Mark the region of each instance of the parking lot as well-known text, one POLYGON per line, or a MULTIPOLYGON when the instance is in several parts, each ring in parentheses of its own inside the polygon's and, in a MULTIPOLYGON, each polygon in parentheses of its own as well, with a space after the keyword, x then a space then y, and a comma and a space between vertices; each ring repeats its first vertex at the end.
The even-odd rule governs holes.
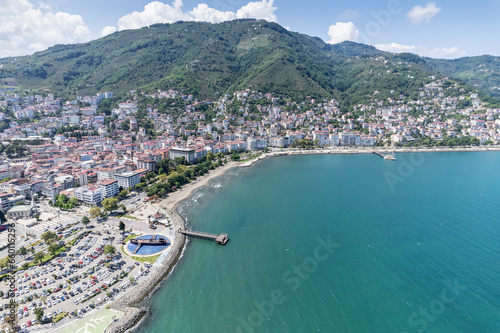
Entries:
MULTIPOLYGON (((81 227, 74 227, 64 231, 61 236, 76 232, 74 241, 70 242, 71 247, 44 265, 32 267, 26 271, 17 272, 14 299, 19 305, 17 312, 19 327, 24 328, 30 328, 38 323, 35 318, 35 308, 42 308, 44 313, 43 318, 46 323, 66 314, 70 317, 80 317, 107 302, 117 297, 126 291, 150 272, 151 265, 147 263, 141 264, 121 253, 121 233, 103 225, 98 225, 90 229, 81 227), (114 255, 104 254, 105 245, 113 245, 117 251, 114 255)), ((4 297, 0 301, 0 329, 8 330, 6 319, 8 311, 5 307, 9 301, 7 297, 8 286, 7 282, 1 282, 0 288, 4 293, 4 297)))

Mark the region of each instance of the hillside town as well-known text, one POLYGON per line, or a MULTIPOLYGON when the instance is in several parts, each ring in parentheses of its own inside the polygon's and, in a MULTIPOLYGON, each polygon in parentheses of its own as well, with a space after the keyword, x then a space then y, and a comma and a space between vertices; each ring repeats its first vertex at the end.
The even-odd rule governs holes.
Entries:
MULTIPOLYGON (((452 84, 445 78, 429 77, 429 83, 418 91, 416 100, 390 91, 390 97, 383 99, 378 91, 374 91, 368 103, 355 105, 347 111, 335 100, 318 101, 312 98, 298 102, 281 99, 271 94, 246 90, 224 95, 216 101, 206 100, 199 101, 188 95, 174 90, 162 91, 153 94, 131 91, 124 101, 117 100, 112 92, 99 93, 94 96, 80 96, 72 100, 63 100, 51 94, 24 96, 4 90, 0 92, 0 121, 4 158, 0 167, 0 201, 3 212, 10 217, 15 217, 10 211, 18 201, 31 196, 43 196, 55 202, 57 196, 63 194, 87 205, 99 205, 103 199, 114 197, 123 189, 135 189, 146 174, 157 171, 157 162, 183 157, 189 165, 207 158, 207 154, 233 154, 238 152, 287 147, 360 147, 435 144, 445 141, 447 145, 480 145, 495 144, 500 141, 500 109, 487 108, 476 93, 468 91, 456 83, 452 84), (109 106, 104 111, 103 104, 109 106)), ((17 213, 31 215, 32 211, 17 213)))
MULTIPOLYGON (((52 325, 59 319, 75 320, 92 311, 107 311, 103 306, 133 288, 134 282, 155 269, 155 261, 162 262, 165 257, 153 256, 149 263, 124 251, 125 240, 157 230, 173 241, 175 237, 168 212, 151 203, 229 161, 255 157, 263 151, 285 148, 304 149, 322 148, 331 150, 428 146, 469 146, 494 145, 500 142, 500 109, 491 107, 474 91, 453 81, 431 76, 426 84, 411 96, 405 96, 393 90, 372 92, 364 102, 346 107, 334 99, 321 101, 307 96, 301 101, 249 89, 219 96, 213 100, 198 100, 192 95, 173 89, 151 93, 131 91, 119 98, 112 91, 66 99, 48 93, 22 96, 13 90, 0 90, 0 220, 16 224, 16 250, 19 257, 14 271, 19 284, 25 284, 14 292, 18 308, 19 327, 26 328, 39 324, 52 325), (62 239, 55 246, 49 236, 62 239), (91 218, 95 229, 87 229, 91 218), (129 273, 135 274, 131 280, 124 279, 129 273), (71 249, 81 241, 85 246, 71 249), (111 244, 121 245, 121 252, 111 244), (91 287, 98 282, 101 288, 91 287)), ((6 256, 9 244, 7 232, 0 232, 0 259, 6 256)), ((6 305, 0 304, 0 329, 4 323, 6 305)), ((0 281, 0 291, 7 295, 7 283, 0 281)))

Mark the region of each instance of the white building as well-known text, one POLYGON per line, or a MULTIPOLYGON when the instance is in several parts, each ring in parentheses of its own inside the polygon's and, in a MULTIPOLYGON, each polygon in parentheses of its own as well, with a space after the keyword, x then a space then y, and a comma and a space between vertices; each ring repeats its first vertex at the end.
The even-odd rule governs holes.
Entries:
POLYGON ((186 160, 190 163, 191 163, 195 162, 195 151, 194 149, 186 148, 182 148, 174 147, 176 148, 171 148, 169 152, 169 157, 170 159, 174 159, 177 157, 185 157, 186 160))
POLYGON ((78 200, 88 204, 95 205, 100 204, 103 199, 102 191, 101 188, 95 186, 93 187, 84 186, 79 188, 75 189, 75 196, 78 200))
POLYGON ((104 180, 97 184, 101 189, 102 190, 103 198, 108 198, 116 196, 119 192, 118 180, 104 180))
POLYGON ((131 172, 127 172, 115 175, 115 178, 118 182, 118 186, 120 187, 127 188, 134 187, 138 184, 140 183, 140 172, 132 171, 131 172))

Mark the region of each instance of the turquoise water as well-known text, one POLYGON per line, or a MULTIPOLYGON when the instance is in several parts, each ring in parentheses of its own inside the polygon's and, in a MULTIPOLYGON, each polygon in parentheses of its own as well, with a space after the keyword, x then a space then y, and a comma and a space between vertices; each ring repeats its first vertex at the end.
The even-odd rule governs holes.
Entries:
POLYGON ((208 241, 190 240, 184 257, 159 291, 153 296, 148 318, 138 331, 143 332, 500 332, 500 226, 498 213, 500 200, 500 152, 462 153, 399 154, 397 162, 385 161, 375 155, 326 155, 281 157, 266 160, 250 168, 235 170, 198 192, 180 209, 193 229, 210 232, 227 232, 232 240, 224 247, 208 241))

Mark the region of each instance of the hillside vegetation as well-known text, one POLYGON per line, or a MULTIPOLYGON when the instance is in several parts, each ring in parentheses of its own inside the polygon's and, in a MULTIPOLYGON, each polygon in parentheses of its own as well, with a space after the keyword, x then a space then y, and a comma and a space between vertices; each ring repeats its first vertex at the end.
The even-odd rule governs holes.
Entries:
POLYGON ((277 24, 252 20, 239 20, 218 24, 183 22, 172 24, 159 24, 136 30, 121 31, 88 43, 73 45, 58 45, 30 56, 0 59, 0 63, 5 66, 0 72, 0 82, 10 82, 12 86, 19 85, 24 90, 44 89, 61 95, 92 94, 98 91, 112 91, 119 95, 135 89, 147 92, 170 89, 183 90, 200 98, 214 98, 219 94, 228 93, 247 88, 298 98, 309 96, 319 98, 335 98, 347 106, 363 101, 367 95, 379 90, 382 98, 390 91, 406 95, 415 94, 431 75, 441 74, 457 78, 469 84, 479 83, 479 88, 497 97, 497 92, 490 89, 498 78, 498 62, 493 57, 493 72, 483 72, 474 65, 467 66, 473 60, 453 61, 426 59, 410 54, 394 55, 380 51, 371 46, 349 42, 333 45, 326 44, 321 39, 289 31, 277 24))

